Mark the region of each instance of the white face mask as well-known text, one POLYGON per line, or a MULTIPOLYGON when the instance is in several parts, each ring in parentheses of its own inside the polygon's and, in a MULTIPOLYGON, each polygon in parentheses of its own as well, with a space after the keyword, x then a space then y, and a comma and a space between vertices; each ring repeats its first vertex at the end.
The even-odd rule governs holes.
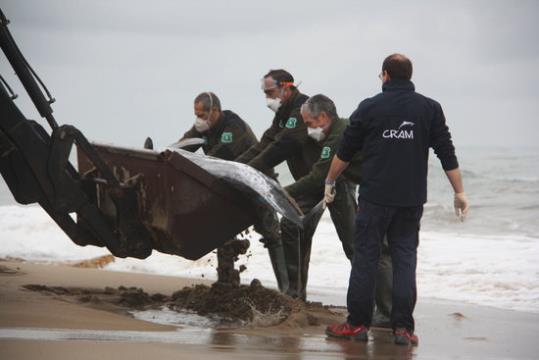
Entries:
POLYGON ((327 135, 323 132, 323 128, 321 127, 313 128, 307 127, 308 136, 309 136, 318 142, 320 142, 324 140, 326 136, 327 135))
POLYGON ((281 99, 279 98, 271 99, 273 98, 266 98, 266 102, 269 109, 270 108, 272 111, 277 112, 281 105, 281 99))
POLYGON ((200 133, 202 133, 208 131, 210 127, 209 122, 208 120, 205 120, 199 117, 196 117, 194 125, 195 129, 200 133))

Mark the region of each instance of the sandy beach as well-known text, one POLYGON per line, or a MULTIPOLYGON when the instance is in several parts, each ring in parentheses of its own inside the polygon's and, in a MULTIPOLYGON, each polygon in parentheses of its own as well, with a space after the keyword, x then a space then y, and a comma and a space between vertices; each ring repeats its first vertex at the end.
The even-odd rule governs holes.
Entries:
POLYGON ((323 318, 317 325, 283 323, 277 326, 265 327, 255 326, 221 329, 206 327, 161 325, 136 319, 128 314, 98 302, 85 303, 73 301, 62 295, 31 291, 23 287, 29 284, 70 288, 89 289, 117 288, 121 286, 142 288, 149 293, 169 294, 186 286, 204 281, 182 278, 107 271, 89 268, 77 268, 63 264, 40 264, 9 260, 0 261, 0 359, 148 359, 245 359, 249 358, 308 359, 342 358, 347 359, 438 359, 449 358, 472 359, 536 359, 539 347, 535 339, 539 331, 539 315, 521 312, 499 310, 491 308, 447 303, 433 303, 420 298, 416 311, 417 331, 421 341, 418 347, 399 347, 393 344, 390 334, 387 330, 373 330, 368 344, 349 341, 327 340, 324 334, 325 322, 342 319, 344 309, 333 309, 336 316, 323 318))

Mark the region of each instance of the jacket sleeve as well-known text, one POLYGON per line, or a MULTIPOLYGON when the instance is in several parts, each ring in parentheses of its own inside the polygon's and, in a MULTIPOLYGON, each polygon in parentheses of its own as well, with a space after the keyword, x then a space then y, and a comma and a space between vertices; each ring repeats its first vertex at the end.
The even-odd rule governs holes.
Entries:
POLYGON ((252 146, 238 157, 234 160, 237 162, 248 164, 262 152, 270 143, 274 141, 275 135, 275 130, 273 126, 268 129, 263 134, 260 142, 252 146))
POLYGON ((291 157, 294 154, 300 151, 304 142, 307 138, 307 131, 299 110, 292 112, 287 122, 280 127, 276 121, 271 128, 277 127, 277 131, 274 130, 270 135, 274 136, 273 141, 269 137, 264 143, 265 147, 252 159, 247 163, 251 166, 261 171, 265 172, 291 157))
MULTIPOLYGON (((203 138, 203 135, 196 130, 193 125, 191 129, 186 132, 178 142, 186 139, 195 138, 203 138)), ((197 145, 193 145, 187 146, 183 148, 184 150, 192 152, 196 152, 202 145, 203 144, 199 144, 197 145)))
POLYGON ((248 143, 248 138, 251 133, 246 131, 246 129, 238 124, 233 124, 226 127, 223 131, 217 144, 208 151, 207 155, 226 160, 232 161, 244 151, 246 142, 248 143))
POLYGON ((350 162, 356 153, 360 151, 363 145, 365 134, 365 129, 362 116, 362 102, 350 117, 350 123, 345 130, 343 136, 342 140, 338 148, 337 155, 339 159, 346 162, 350 162))
POLYGON ((324 182, 330 167, 332 159, 338 147, 340 139, 340 136, 332 136, 325 141, 322 148, 320 156, 317 162, 313 164, 311 171, 294 183, 286 187, 285 190, 294 198, 300 194, 310 194, 323 196, 322 195, 324 187, 324 182))
POLYGON ((430 134, 430 145, 439 159, 444 170, 447 171, 458 168, 458 161, 455 154, 455 150, 448 127, 447 127, 444 114, 440 104, 436 102, 433 102, 434 110, 433 122, 432 122, 430 134))

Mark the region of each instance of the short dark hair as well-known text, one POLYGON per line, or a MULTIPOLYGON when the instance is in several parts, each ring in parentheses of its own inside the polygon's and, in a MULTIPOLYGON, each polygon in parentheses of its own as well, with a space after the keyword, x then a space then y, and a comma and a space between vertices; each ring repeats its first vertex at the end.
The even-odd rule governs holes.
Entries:
MULTIPOLYGON (((283 69, 273 69, 275 70, 270 70, 266 75, 265 73, 264 78, 272 77, 276 82, 276 85, 280 87, 284 83, 293 83, 294 81, 294 77, 287 71, 283 69)), ((289 87, 294 90, 297 88, 293 85, 289 87)))
POLYGON ((210 107, 216 107, 220 112, 221 110, 221 106, 219 98, 212 92, 202 92, 204 93, 200 93, 195 99, 194 102, 195 104, 199 102, 202 103, 203 109, 205 111, 210 111, 210 107))
POLYGON ((396 53, 386 57, 383 63, 382 67, 382 71, 386 71, 391 79, 399 79, 410 80, 412 76, 413 69, 411 61, 406 56, 401 54, 396 53))
POLYGON ((314 117, 318 117, 321 112, 325 112, 333 121, 338 118, 336 107, 333 101, 328 97, 322 94, 317 94, 307 99, 306 102, 302 106, 302 108, 307 110, 310 115, 314 117))

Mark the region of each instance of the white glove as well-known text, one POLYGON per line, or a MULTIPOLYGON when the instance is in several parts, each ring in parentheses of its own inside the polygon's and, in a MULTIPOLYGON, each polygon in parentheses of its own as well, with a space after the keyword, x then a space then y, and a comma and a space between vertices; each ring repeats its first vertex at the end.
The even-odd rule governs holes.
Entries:
POLYGON ((460 192, 462 193, 455 193, 454 198, 454 207, 456 216, 463 222, 466 217, 469 209, 469 205, 468 201, 464 192, 460 192))
POLYGON ((334 201, 336 193, 335 186, 335 182, 329 183, 326 182, 325 186, 324 197, 324 201, 326 205, 331 203, 334 201))

